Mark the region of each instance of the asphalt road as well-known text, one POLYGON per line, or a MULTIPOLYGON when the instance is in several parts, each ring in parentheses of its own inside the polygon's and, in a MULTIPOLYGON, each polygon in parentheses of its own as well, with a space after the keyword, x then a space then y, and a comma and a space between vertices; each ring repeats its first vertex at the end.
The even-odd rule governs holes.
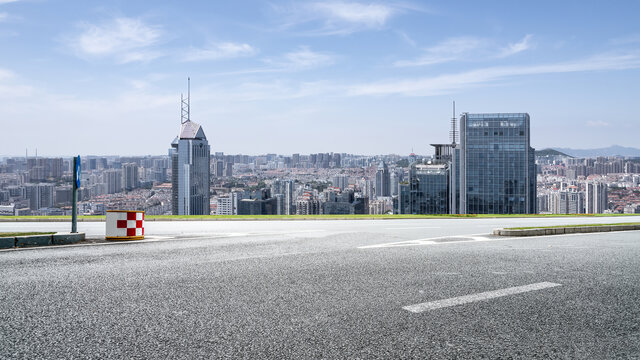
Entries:
MULTIPOLYGON (((206 222, 147 222, 147 240, 125 243, 105 243, 0 251, 0 358, 482 358, 640 358, 640 231, 523 238, 501 238, 488 235, 493 228, 500 226, 639 221, 635 218, 498 219, 206 222)), ((60 223, 0 223, 0 231, 39 227, 56 230, 60 223)), ((95 237, 104 236, 104 223, 79 223, 79 229, 95 237)))

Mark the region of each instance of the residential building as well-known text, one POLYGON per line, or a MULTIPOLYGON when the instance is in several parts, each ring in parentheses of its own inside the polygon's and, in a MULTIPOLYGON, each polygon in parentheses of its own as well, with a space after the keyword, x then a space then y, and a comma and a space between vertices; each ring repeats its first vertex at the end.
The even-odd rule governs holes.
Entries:
POLYGON ((122 186, 127 190, 132 190, 139 187, 139 171, 137 163, 127 163, 122 165, 122 186))
POLYGON ((608 206, 607 185, 603 183, 597 182, 589 182, 585 184, 586 196, 586 213, 591 214, 603 213, 608 210, 608 206))

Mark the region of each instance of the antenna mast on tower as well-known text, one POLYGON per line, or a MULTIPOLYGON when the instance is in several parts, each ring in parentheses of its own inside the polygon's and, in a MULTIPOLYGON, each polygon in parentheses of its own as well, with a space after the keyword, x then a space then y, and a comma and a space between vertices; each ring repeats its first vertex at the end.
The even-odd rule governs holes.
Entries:
POLYGON ((457 121, 455 111, 455 101, 453 101, 453 112, 451 120, 451 124, 450 137, 452 144, 452 145, 456 145, 457 141, 458 133, 457 135, 456 125, 457 121))
POLYGON ((190 121, 190 77, 188 77, 188 95, 186 99, 183 96, 183 94, 181 94, 181 123, 183 124, 188 121, 190 121))

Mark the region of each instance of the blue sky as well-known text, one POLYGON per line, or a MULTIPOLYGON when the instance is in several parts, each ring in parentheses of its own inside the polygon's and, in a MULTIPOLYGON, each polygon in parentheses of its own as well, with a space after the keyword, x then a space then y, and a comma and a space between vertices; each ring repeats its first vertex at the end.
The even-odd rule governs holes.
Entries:
POLYGON ((203 126, 214 151, 244 154, 337 152, 376 154, 432 153, 429 144, 447 141, 452 100, 456 100, 457 112, 528 112, 531 117, 533 147, 540 149, 547 147, 595 148, 615 144, 640 147, 640 122, 634 114, 640 98, 640 26, 636 20, 640 10, 639 1, 472 1, 466 2, 372 1, 106 1, 0 0, 0 156, 38 152, 42 155, 101 154, 165 154, 180 125, 180 93, 186 93, 188 75, 192 80, 192 119, 203 126))

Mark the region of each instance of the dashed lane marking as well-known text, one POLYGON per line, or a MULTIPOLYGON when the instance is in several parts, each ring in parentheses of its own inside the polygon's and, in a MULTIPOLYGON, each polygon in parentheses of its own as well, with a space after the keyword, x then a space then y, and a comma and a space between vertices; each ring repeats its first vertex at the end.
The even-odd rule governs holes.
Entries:
POLYGON ((470 303, 512 295, 535 291, 561 286, 561 284, 548 282, 542 282, 533 284, 496 290, 479 293, 463 296, 417 304, 403 307, 403 309, 414 313, 419 313, 427 311, 470 303))

